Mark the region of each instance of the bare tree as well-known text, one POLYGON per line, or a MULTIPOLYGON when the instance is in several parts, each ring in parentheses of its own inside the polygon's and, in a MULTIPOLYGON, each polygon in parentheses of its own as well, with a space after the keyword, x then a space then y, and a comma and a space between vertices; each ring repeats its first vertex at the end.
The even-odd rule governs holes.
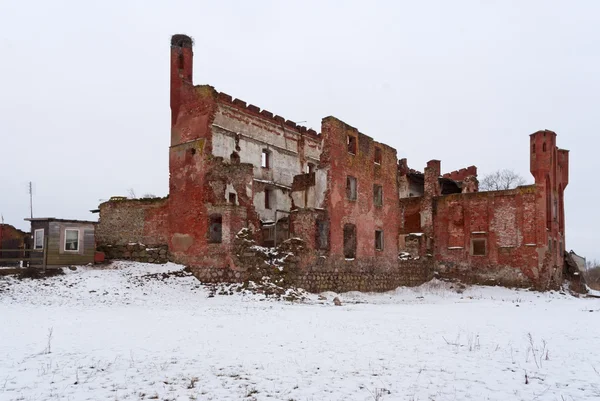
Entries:
POLYGON ((503 169, 486 175, 479 183, 479 191, 492 191, 512 189, 525 184, 525 179, 513 170, 503 169))
POLYGON ((131 199, 136 199, 136 195, 134 190, 133 188, 129 188, 128 191, 128 198, 131 199))
POLYGON ((596 290, 600 290, 600 261, 593 259, 595 260, 586 260, 586 270, 584 274, 587 283, 589 287, 596 290))

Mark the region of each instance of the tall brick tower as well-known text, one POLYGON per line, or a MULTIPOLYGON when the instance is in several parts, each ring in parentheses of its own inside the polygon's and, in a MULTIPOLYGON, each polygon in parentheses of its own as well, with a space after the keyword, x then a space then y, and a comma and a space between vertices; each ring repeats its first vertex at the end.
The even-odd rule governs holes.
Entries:
POLYGON ((191 37, 183 34, 177 34, 172 36, 171 41, 171 47, 170 68, 171 72, 170 91, 170 105, 172 114, 171 125, 175 125, 182 99, 182 86, 186 83, 192 86, 193 82, 193 41, 191 37))
POLYGON ((547 250, 543 264, 562 267, 564 258, 565 242, 564 211, 564 190, 568 184, 569 158, 568 150, 559 149, 556 145, 556 133, 548 130, 541 130, 530 135, 530 171, 534 177, 537 190, 537 198, 538 220, 536 224, 537 244, 546 244, 547 250))

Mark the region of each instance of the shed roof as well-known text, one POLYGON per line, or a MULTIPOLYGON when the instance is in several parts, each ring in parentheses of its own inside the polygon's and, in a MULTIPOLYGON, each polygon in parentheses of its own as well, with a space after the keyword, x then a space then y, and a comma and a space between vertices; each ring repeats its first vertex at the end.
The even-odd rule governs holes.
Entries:
POLYGON ((58 222, 75 223, 97 224, 97 222, 95 221, 78 220, 72 219, 60 219, 52 217, 42 217, 38 218, 26 218, 23 220, 32 222, 39 221, 46 221, 50 222, 54 221, 58 222))

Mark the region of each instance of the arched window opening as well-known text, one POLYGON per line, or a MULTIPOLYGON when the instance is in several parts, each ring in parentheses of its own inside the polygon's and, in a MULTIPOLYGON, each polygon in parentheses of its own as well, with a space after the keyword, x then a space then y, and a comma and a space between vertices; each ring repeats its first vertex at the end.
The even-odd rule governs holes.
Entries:
POLYGON ((547 229, 550 229, 551 225, 552 217, 552 199, 551 195, 552 191, 550 180, 550 178, 547 174, 546 179, 546 183, 545 187, 546 193, 546 217, 547 229))

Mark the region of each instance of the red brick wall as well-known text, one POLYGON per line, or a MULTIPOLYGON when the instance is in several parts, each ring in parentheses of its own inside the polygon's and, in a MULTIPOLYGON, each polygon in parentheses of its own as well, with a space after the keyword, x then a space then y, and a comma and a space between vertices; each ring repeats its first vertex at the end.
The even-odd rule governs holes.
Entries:
POLYGON ((342 263, 348 268, 362 269, 368 266, 382 270, 394 268, 397 264, 398 246, 397 237, 399 230, 399 212, 397 178, 397 163, 396 150, 386 145, 380 144, 334 117, 326 117, 322 124, 323 148, 320 167, 329 167, 325 207, 328 211, 330 222, 330 252, 329 259, 334 263, 342 263), (343 249, 343 228, 346 223, 356 224, 357 246, 355 261, 345 261, 343 249), (357 178, 357 201, 348 200, 346 196, 346 180, 348 175, 357 178), (373 184, 381 185, 383 189, 383 207, 374 206, 373 184), (375 229, 382 229, 384 233, 384 249, 380 251, 375 250, 375 229), (347 151, 347 135, 355 136, 357 140, 357 151, 354 156, 347 151), (381 165, 374 164, 374 154, 376 145, 383 152, 381 165))
POLYGON ((513 284, 525 285, 537 282, 542 272, 540 253, 544 251, 544 244, 539 244, 532 229, 532 216, 535 220, 536 210, 536 186, 531 186, 507 191, 485 192, 466 194, 456 194, 435 198, 434 232, 435 242, 434 248, 436 261, 447 266, 467 267, 475 273, 479 271, 486 274, 490 278, 497 276, 498 283, 502 280, 502 276, 507 274, 506 268, 512 268, 516 270, 512 276, 513 284), (484 239, 486 243, 486 255, 473 255, 471 243, 473 239, 484 239))

